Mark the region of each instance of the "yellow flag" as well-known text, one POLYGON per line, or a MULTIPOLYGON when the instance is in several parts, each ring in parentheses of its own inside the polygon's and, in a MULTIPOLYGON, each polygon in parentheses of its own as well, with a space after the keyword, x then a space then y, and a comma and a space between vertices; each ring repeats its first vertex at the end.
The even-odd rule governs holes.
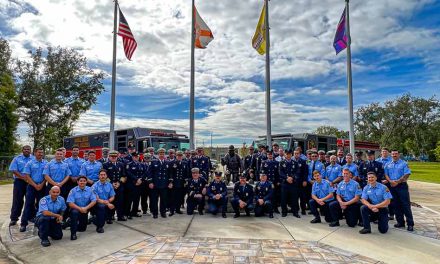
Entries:
POLYGON ((252 40, 252 44, 253 48, 257 50, 257 52, 261 55, 265 54, 266 50, 266 37, 265 32, 266 34, 265 25, 265 15, 266 9, 265 5, 264 5, 257 25, 255 33, 252 40))

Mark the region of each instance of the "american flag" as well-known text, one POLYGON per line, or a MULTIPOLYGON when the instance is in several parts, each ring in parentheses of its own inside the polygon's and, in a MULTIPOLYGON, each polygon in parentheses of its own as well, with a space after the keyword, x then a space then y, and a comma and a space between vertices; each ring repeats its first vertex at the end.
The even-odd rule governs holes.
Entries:
POLYGON ((123 14, 121 10, 119 8, 119 26, 118 35, 122 37, 123 39, 123 45, 125 54, 128 60, 131 60, 131 58, 134 52, 137 47, 137 43, 123 14))

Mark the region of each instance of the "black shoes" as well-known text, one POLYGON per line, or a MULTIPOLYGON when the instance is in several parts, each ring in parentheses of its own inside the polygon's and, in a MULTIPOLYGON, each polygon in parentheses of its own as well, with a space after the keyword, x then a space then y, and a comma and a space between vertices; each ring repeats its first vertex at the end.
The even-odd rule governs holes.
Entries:
POLYGON ((176 213, 179 214, 183 214, 183 212, 179 210, 177 210, 176 213))
POLYGON ((404 224, 400 224, 398 223, 393 226, 396 228, 403 228, 406 226, 404 224))
POLYGON ((280 212, 278 208, 276 206, 274 209, 274 213, 279 214, 280 214, 280 212))
POLYGON ((104 229, 101 227, 102 228, 97 228, 96 231, 98 233, 104 233, 104 229))
POLYGON ((315 218, 309 222, 313 224, 317 223, 321 223, 321 219, 319 218, 315 218))
POLYGON ((280 216, 285 217, 287 216, 287 213, 281 213, 283 214, 280 216))
POLYGON ((105 222, 108 224, 113 224, 113 221, 110 219, 105 222))
POLYGON ((71 234, 71 238, 69 239, 73 240, 77 240, 77 238, 76 234, 71 234))
POLYGON ((9 226, 15 226, 17 223, 17 221, 15 220, 11 220, 9 224, 9 226))
POLYGON ((246 211, 246 216, 250 217, 248 216, 250 216, 250 212, 248 211, 246 211))
POLYGON ((408 226, 407 229, 407 231, 413 232, 414 231, 414 227, 412 226, 408 226))
POLYGON ((123 216, 122 217, 118 217, 117 220, 118 221, 127 221, 127 217, 123 216))
POLYGON ((199 212, 199 215, 204 215, 203 211, 201 209, 199 212))
POLYGON ((305 211, 301 211, 301 215, 306 215, 306 211, 304 210, 305 211))
POLYGON ((166 213, 165 213, 161 214, 162 219, 163 218, 166 218, 166 216, 167 218, 166 213))
POLYGON ((171 217, 174 215, 174 212, 170 212, 168 216, 171 217))
POLYGON ((297 218, 301 218, 301 216, 297 213, 293 213, 293 216, 297 218))
POLYGON ((228 218, 227 217, 226 213, 222 213, 222 217, 224 218, 228 218))
POLYGON ((394 220, 394 218, 395 220, 394 215, 390 215, 389 218, 389 220, 394 220))
POLYGON ((332 222, 328 225, 331 227, 335 227, 340 226, 340 225, 339 221, 334 221, 336 222, 332 222))
POLYGON ((241 216, 240 215, 239 213, 237 214, 238 213, 234 214, 233 218, 237 218, 241 216))
POLYGON ((133 218, 131 215, 127 217, 127 219, 132 220, 133 218))
POLYGON ((43 240, 42 239, 41 244, 43 247, 47 247, 51 245, 50 241, 48 240, 43 240))
POLYGON ((274 218, 273 213, 269 213, 269 218, 274 218))
POLYGON ((20 231, 21 232, 25 232, 26 230, 26 226, 20 226, 19 232, 20 231))
POLYGON ((153 215, 153 218, 156 219, 158 218, 158 215, 153 215))
POLYGON ((362 234, 367 234, 371 233, 371 230, 370 229, 366 229, 364 228, 360 230, 359 233, 362 234))

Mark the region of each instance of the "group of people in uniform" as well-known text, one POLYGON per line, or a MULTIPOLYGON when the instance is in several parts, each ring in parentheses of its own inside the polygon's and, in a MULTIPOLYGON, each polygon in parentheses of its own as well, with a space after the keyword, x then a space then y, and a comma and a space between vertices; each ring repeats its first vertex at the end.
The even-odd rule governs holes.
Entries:
POLYGON ((308 211, 315 216, 311 223, 320 223, 322 214, 331 227, 338 226, 341 219, 345 218, 349 227, 362 226, 361 234, 371 233, 370 221, 378 221, 380 233, 387 232, 389 219, 397 218, 396 228, 406 227, 411 232, 414 225, 410 204, 407 180, 411 173, 406 162, 400 159, 398 151, 393 150, 390 157, 388 148, 382 149, 381 158, 375 159, 374 151, 369 151, 364 162, 358 152, 357 159, 341 150, 335 155, 319 151, 310 150, 303 154, 301 148, 283 151, 275 142, 270 150, 267 146, 258 146, 258 152, 251 145, 248 155, 242 159, 231 145, 222 162, 225 170, 226 182, 221 172, 215 172, 211 162, 200 147, 195 151, 180 151, 160 149, 148 148, 141 154, 131 147, 117 151, 103 150, 103 157, 97 161, 95 151, 88 151, 84 158, 79 158, 79 148, 74 146, 68 159, 64 148, 57 149, 53 160, 46 162, 42 148, 35 148, 32 156, 30 146, 24 146, 21 154, 14 158, 9 169, 14 175, 13 201, 9 225, 16 225, 21 214, 20 231, 25 232, 29 221, 35 222, 42 246, 50 246, 49 236, 55 240, 62 238, 62 230, 70 226, 71 240, 77 240, 77 232, 85 231, 89 223, 95 223, 97 233, 104 233, 104 224, 112 224, 114 220, 126 221, 150 212, 155 220, 160 216, 164 218, 183 213, 186 203, 186 214, 191 215, 196 211, 203 216, 207 202, 208 213, 226 218, 229 198, 236 219, 243 212, 249 217, 252 211, 257 216, 267 216, 271 218, 281 209, 281 216, 286 217, 289 212, 298 219, 308 211), (228 185, 231 185, 232 194, 228 195, 228 185))

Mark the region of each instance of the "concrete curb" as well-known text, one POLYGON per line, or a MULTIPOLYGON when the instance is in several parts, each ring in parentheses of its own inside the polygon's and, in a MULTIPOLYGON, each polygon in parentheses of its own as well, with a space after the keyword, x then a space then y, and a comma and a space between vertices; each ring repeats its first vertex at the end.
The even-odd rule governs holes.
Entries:
POLYGON ((0 231, 0 250, 4 252, 8 258, 9 259, 15 263, 20 264, 24 264, 24 262, 11 252, 6 244, 12 242, 11 237, 10 239, 9 222, 7 219, 3 224, 0 231))

